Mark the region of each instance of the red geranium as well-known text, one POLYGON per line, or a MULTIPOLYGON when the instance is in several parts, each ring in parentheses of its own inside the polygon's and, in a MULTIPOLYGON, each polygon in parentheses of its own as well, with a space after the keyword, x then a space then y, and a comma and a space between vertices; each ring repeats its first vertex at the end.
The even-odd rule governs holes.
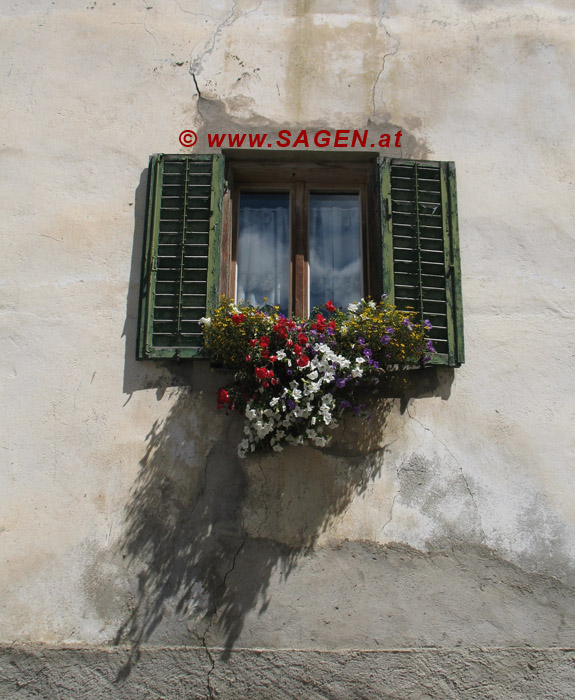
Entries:
POLYGON ((306 335, 302 333, 301 332, 298 336, 298 340, 299 342, 302 346, 308 343, 308 339, 306 335))
POLYGON ((305 355, 301 355, 297 360, 297 365, 300 367, 304 367, 308 365, 310 360, 309 361, 309 357, 305 355))
POLYGON ((287 331, 285 325, 278 322, 277 324, 273 326, 273 331, 283 339, 287 338, 287 331))
POLYGON ((265 336, 262 336, 259 341, 259 343, 262 348, 266 348, 269 347, 270 342, 269 337, 265 336))
POLYGON ((331 300, 325 304, 325 306, 327 311, 332 312, 336 311, 336 308, 331 300))
POLYGON ((243 322, 245 318, 244 314, 236 314, 232 315, 232 321, 237 325, 238 325, 243 322))
POLYGON ((325 317, 321 314, 317 314, 316 321, 316 322, 311 325, 311 328, 321 333, 325 332, 326 321, 325 317))
POLYGON ((301 355, 302 351, 302 347, 298 344, 295 344, 293 347, 294 352, 296 356, 297 356, 301 355))
POLYGON ((217 409, 220 409, 227 405, 230 402, 231 398, 227 390, 220 388, 217 393, 217 409))

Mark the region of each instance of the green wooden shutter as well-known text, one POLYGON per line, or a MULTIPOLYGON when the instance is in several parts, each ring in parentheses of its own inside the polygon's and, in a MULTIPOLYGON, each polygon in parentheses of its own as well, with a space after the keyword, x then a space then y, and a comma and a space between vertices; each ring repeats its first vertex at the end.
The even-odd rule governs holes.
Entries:
POLYGON ((457 366, 464 362, 463 323, 455 174, 454 164, 449 162, 420 161, 384 159, 381 165, 383 233, 383 270, 384 290, 392 302, 401 310, 416 310, 420 321, 428 318, 434 327, 429 334, 437 351, 430 363, 457 366))
POLYGON ((187 358, 201 356, 203 349, 202 329, 198 321, 217 305, 219 291, 222 199, 223 191, 223 157, 218 155, 173 155, 155 154, 150 160, 148 187, 147 215, 142 274, 138 352, 138 359, 153 358, 187 358))

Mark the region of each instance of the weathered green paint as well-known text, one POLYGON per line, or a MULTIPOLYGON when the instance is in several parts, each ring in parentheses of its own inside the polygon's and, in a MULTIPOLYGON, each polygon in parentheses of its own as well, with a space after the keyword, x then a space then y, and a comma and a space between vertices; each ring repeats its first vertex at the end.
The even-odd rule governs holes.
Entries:
POLYGON ((162 166, 162 154, 155 154, 150 157, 148 173, 148 194, 142 263, 140 294, 139 325, 138 330, 137 360, 145 359, 148 355, 148 350, 151 340, 151 327, 148 321, 150 312, 153 307, 153 290, 155 280, 153 276, 154 241, 154 232, 158 227, 161 192, 162 166))
MULTIPOLYGON (((206 271, 206 300, 217 299, 218 294, 221 229, 221 197, 223 189, 223 165, 221 156, 201 155, 166 155, 160 154, 152 157, 148 194, 148 212, 142 273, 142 296, 138 358, 143 359, 193 358, 203 353, 201 337, 196 342, 194 334, 186 336, 184 326, 187 320, 184 315, 185 301, 185 284, 193 284, 184 278, 187 271, 197 272, 206 271), (164 279, 163 284, 173 284, 176 300, 165 309, 158 307, 158 317, 155 317, 156 307, 155 301, 158 288, 158 265, 160 230, 160 212, 162 205, 162 195, 167 187, 165 180, 165 163, 180 162, 184 166, 181 193, 181 219, 178 224, 179 239, 176 267, 176 279, 169 282, 164 279), (205 263, 198 263, 194 249, 191 256, 191 265, 200 265, 196 268, 189 266, 186 260, 186 245, 193 246, 194 232, 188 230, 188 210, 201 209, 191 198, 203 199, 202 186, 196 184, 191 172, 191 163, 210 163, 211 173, 194 173, 194 177, 210 176, 210 216, 206 228, 208 247, 205 263), (172 321, 175 327, 174 331, 167 331, 169 342, 161 346, 154 337, 154 324, 166 317, 159 315, 163 310, 168 316, 168 321, 172 321), (213 270, 218 267, 218 282, 214 284, 213 270), (217 164, 214 175, 213 161, 217 164)), ((195 285, 203 285, 199 278, 195 285)), ((202 315, 206 315, 205 304, 202 315)), ((168 229, 163 234, 165 240, 168 229)), ((200 227, 194 231, 202 232, 200 227)), ((188 318, 188 324, 194 320, 188 318)), ((191 219, 192 227, 195 219, 191 219)))
POLYGON ((387 296, 389 302, 393 304, 395 299, 394 286, 393 249, 392 220, 391 181, 391 161, 388 157, 381 160, 380 172, 381 184, 381 221, 382 243, 382 267, 383 291, 387 296))
POLYGON ((219 303, 219 291, 221 256, 222 222, 222 206, 225 183, 224 182, 224 156, 214 154, 212 164, 211 214, 209 228, 209 238, 210 244, 208 258, 207 297, 207 311, 210 315, 219 303))
MULTIPOLYGON (((450 232, 449 201, 446 168, 446 164, 442 162, 440 171, 441 193, 442 222, 444 247, 445 286, 447 310, 448 361, 447 364, 452 367, 455 363, 455 335, 453 309, 452 268, 452 248, 450 232)), ((436 358, 432 357, 432 362, 436 358)))
POLYGON ((415 203, 416 219, 416 239, 417 261, 419 304, 418 314, 420 323, 423 323, 424 319, 423 304, 423 290, 422 267, 421 233, 420 228, 419 198, 418 175, 418 164, 415 162, 414 173, 415 203))
POLYGON ((458 213, 457 202, 456 177, 455 164, 452 162, 447 162, 447 180, 449 187, 449 210, 450 214, 449 218, 450 222, 452 250, 452 276, 453 282, 454 304, 455 338, 455 360, 457 366, 465 362, 464 347, 464 328, 462 294, 462 284, 459 239, 458 213))
POLYGON ((411 299, 420 321, 435 314, 444 322, 435 327, 437 352, 431 356, 431 365, 459 366, 463 360, 463 334, 455 178, 453 163, 396 159, 384 159, 381 166, 382 229, 384 243, 383 264, 384 291, 388 294, 388 298, 400 308, 410 308, 411 299))

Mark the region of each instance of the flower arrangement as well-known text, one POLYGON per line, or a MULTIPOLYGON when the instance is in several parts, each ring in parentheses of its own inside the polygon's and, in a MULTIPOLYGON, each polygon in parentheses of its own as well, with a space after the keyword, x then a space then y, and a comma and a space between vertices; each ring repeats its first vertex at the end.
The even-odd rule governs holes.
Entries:
POLYGON ((327 429, 336 426, 339 419, 346 410, 369 418, 364 405, 355 402, 354 392, 359 386, 374 386, 402 367, 429 361, 429 354, 435 352, 432 343, 424 334, 432 327, 428 320, 419 325, 414 319, 415 312, 401 312, 383 298, 379 303, 364 299, 348 306, 348 310, 337 309, 331 301, 315 309, 309 319, 285 318, 276 307, 258 308, 223 297, 211 318, 201 318, 206 348, 210 351, 213 363, 236 370, 233 382, 217 392, 217 408, 235 410, 245 416, 244 438, 237 449, 241 457, 259 450, 281 451, 288 444, 311 444, 321 447, 328 443, 327 429))

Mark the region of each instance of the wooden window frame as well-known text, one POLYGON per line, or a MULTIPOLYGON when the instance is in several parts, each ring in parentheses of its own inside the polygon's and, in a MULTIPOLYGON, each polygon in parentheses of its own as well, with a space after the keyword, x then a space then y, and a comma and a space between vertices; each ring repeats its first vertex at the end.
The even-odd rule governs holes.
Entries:
POLYGON ((372 192, 377 189, 377 159, 373 157, 355 156, 335 159, 332 153, 326 159, 314 154, 310 157, 287 161, 283 153, 259 159, 235 153, 226 154, 226 178, 228 186, 223 205, 222 258, 220 290, 228 296, 235 299, 237 278, 237 253, 239 200, 242 192, 286 192, 290 194, 290 314, 306 318, 311 310, 309 306, 309 203, 311 193, 327 192, 360 194, 362 272, 362 295, 375 297, 381 293, 381 243, 379 233, 379 208, 372 203, 378 198, 372 196, 372 192))

